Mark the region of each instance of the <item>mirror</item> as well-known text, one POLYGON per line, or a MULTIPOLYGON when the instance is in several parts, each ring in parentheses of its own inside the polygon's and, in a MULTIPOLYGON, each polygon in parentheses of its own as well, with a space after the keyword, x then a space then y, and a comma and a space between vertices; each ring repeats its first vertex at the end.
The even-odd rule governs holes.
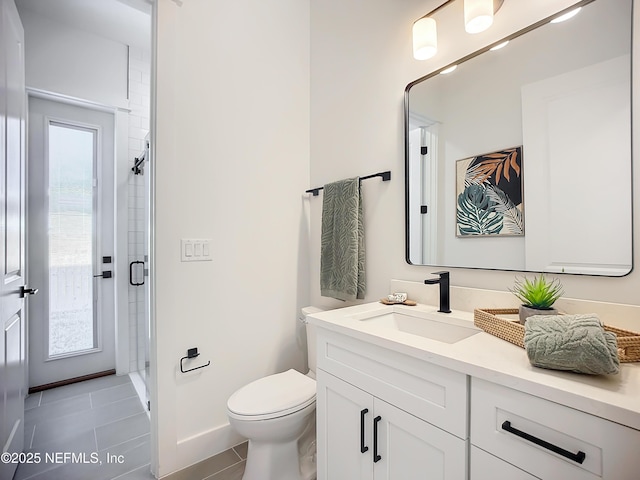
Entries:
POLYGON ((551 17, 505 39, 511 41, 503 48, 492 50, 488 47, 462 59, 452 73, 436 72, 410 83, 405 90, 406 257, 409 264, 455 267, 614 276, 627 275, 632 267, 631 86, 632 0, 586 1, 578 15, 562 23, 550 23, 551 17))

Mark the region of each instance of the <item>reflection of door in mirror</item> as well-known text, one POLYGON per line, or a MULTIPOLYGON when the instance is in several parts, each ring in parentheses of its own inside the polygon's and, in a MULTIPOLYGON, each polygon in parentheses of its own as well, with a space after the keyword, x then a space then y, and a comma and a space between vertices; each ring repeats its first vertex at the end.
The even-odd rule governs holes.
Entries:
POLYGON ((408 153, 410 160, 410 170, 409 177, 412 181, 408 186, 411 203, 414 207, 410 210, 409 231, 409 241, 412 246, 409 250, 411 254, 410 263, 417 264, 433 264, 437 262, 437 209, 429 207, 437 205, 438 179, 437 145, 438 131, 438 122, 422 117, 412 116, 409 134, 408 153))
MULTIPOLYGON (((447 76, 434 72, 408 85, 405 98, 407 197, 407 261, 412 264, 458 267, 617 276, 626 275, 632 267, 631 90, 632 0, 596 0, 587 4, 577 16, 566 22, 550 24, 550 18, 511 36, 507 47, 494 51, 484 47, 447 76), (522 144, 522 180, 524 235, 456 235, 456 163, 460 161, 522 144), (426 159, 422 157, 413 145, 416 141, 424 142, 425 138, 434 143, 426 159), (419 119, 437 119, 435 130, 419 119), (425 181, 425 166, 432 166, 430 181, 425 181), (418 213, 424 205, 428 206, 426 215, 418 213)), ((500 208, 489 201, 487 209, 500 208)))

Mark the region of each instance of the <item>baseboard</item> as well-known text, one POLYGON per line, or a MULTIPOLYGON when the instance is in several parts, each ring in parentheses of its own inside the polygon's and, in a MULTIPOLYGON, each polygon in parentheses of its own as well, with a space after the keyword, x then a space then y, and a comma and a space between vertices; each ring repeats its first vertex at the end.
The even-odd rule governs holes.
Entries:
POLYGON ((174 462, 174 468, 172 473, 166 473, 160 472, 160 477, 163 478, 167 475, 173 479, 173 474, 206 460, 233 447, 247 440, 239 435, 228 423, 217 427, 177 441, 176 449, 176 458, 174 462))
POLYGON ((30 387, 28 391, 29 394, 36 393, 46 390, 54 388, 84 381, 102 377, 116 374, 116 369, 112 369, 87 375, 76 377, 71 378, 38 386, 30 387))

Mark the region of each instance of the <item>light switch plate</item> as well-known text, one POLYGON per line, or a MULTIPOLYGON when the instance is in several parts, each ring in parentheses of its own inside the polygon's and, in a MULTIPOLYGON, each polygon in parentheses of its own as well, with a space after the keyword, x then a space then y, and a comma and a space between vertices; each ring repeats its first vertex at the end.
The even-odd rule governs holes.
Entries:
POLYGON ((181 262, 207 261, 211 261, 211 249, 210 247, 211 239, 191 239, 183 238, 181 241, 181 262))

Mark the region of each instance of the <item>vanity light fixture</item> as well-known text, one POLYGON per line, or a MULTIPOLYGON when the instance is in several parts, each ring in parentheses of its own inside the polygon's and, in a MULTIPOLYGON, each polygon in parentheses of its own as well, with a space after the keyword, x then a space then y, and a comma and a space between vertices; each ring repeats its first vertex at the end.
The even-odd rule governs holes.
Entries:
POLYGON ((581 9, 581 7, 572 10, 567 13, 560 16, 550 21, 550 23, 560 23, 570 19, 577 15, 581 9))
POLYGON ((426 60, 434 56, 437 52, 437 29, 436 22, 433 18, 427 17, 423 17, 415 22, 413 26, 413 47, 414 57, 418 60, 426 60))
MULTIPOLYGON (((455 0, 448 0, 413 23, 412 31, 413 39, 413 50, 414 58, 418 60, 426 60, 433 57, 437 52, 437 27, 436 22, 432 15, 455 0)), ((465 30, 469 33, 478 33, 483 31, 490 27, 493 22, 493 16, 499 10, 502 5, 504 0, 464 0, 464 14, 465 30)))
POLYGON ((453 65, 441 71, 440 74, 447 74, 452 72, 457 69, 457 65, 453 65))
POLYGON ((413 50, 414 58, 418 60, 426 60, 433 57, 437 52, 437 27, 435 19, 431 17, 435 13, 455 0, 448 0, 443 3, 416 21, 413 25, 412 31, 413 41, 413 50))

